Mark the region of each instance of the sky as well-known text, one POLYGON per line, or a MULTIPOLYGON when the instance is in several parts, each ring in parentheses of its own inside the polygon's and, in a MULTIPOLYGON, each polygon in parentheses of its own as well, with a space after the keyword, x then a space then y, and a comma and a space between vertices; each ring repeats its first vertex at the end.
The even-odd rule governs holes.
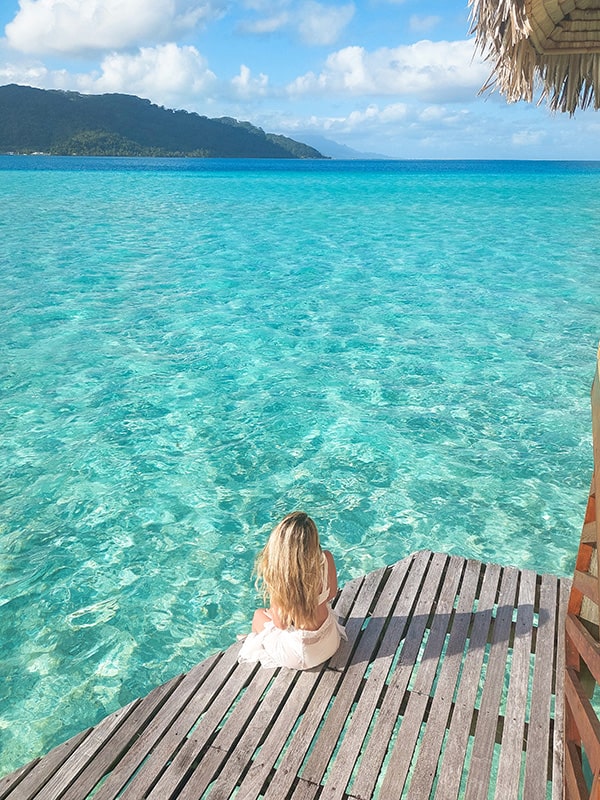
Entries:
POLYGON ((211 117, 227 116, 249 121, 267 131, 306 141, 311 137, 324 137, 360 152, 398 158, 600 159, 600 116, 592 110, 569 115, 551 113, 544 104, 507 103, 498 92, 479 94, 491 68, 475 50, 466 0, 182 0, 0 0, 0 86, 9 83, 98 94, 116 92, 136 95, 168 108, 183 109, 211 117))

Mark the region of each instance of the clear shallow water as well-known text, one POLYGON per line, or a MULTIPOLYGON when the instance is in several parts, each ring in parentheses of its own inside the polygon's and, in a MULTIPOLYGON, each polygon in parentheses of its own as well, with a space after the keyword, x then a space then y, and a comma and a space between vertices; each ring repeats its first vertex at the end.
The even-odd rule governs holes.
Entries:
POLYGON ((425 548, 567 575, 572 570, 591 474, 589 391, 600 328, 600 163, 155 161, 0 157, 0 421, 0 774, 11 770, 235 639, 248 626, 256 598, 250 575, 253 559, 275 521, 301 506, 315 517, 325 545, 335 552, 341 582, 425 548))

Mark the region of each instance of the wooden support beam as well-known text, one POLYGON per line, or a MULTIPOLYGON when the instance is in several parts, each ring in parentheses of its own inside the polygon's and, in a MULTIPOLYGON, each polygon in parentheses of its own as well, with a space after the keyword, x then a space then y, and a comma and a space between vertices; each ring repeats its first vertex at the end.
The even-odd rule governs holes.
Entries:
POLYGON ((580 682, 579 677, 574 670, 567 669, 565 677, 565 697, 576 720, 580 738, 593 773, 600 772, 600 723, 592 706, 580 682))
POLYGON ((588 790, 582 768, 580 751, 573 742, 568 742, 565 754, 565 800, 587 800, 588 796, 588 790))
POLYGON ((577 651, 583 659, 598 684, 600 682, 600 643, 596 640, 582 623, 576 616, 567 614, 566 623, 566 633, 572 645, 577 651))

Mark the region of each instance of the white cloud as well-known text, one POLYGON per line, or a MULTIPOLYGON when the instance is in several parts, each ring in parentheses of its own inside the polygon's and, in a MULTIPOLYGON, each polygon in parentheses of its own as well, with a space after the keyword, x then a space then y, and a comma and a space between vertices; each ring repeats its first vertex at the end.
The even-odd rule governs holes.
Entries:
POLYGON ((354 16, 355 8, 353 4, 341 6, 326 6, 313 0, 309 0, 301 8, 298 20, 298 27, 301 38, 306 44, 315 45, 329 45, 334 43, 354 16))
POLYGON ((292 0, 241 0, 241 5, 246 9, 252 10, 267 15, 276 14, 279 10, 290 7, 292 0))
POLYGON ((259 96, 264 96, 268 90, 268 76, 262 73, 259 74, 258 78, 252 78, 251 71, 246 65, 241 65, 240 74, 234 77, 231 82, 235 93, 239 98, 248 99, 259 96))
POLYGON ((73 79, 66 69, 51 70, 40 60, 18 54, 7 45, 6 40, 0 38, 0 86, 11 83, 42 88, 65 88, 73 79))
POLYGON ((411 31, 422 33, 430 30, 439 24, 441 20, 441 17, 432 15, 426 16, 421 16, 414 14, 409 18, 409 27, 411 31))
POLYGON ((293 6, 284 0, 273 5, 266 6, 263 2, 247 4, 250 8, 264 14, 262 18, 255 20, 247 20, 240 24, 239 29, 245 33, 264 35, 282 31, 295 32, 304 44, 321 46, 333 44, 340 36, 355 14, 355 7, 353 3, 340 6, 322 4, 316 0, 306 0, 298 5, 293 6))
MULTIPOLYGON (((174 42, 152 47, 143 47, 133 54, 111 53, 103 59, 98 70, 85 73, 71 73, 66 70, 51 70, 39 62, 20 60, 0 62, 0 84, 15 83, 43 88, 53 88, 97 94, 102 93, 121 93, 137 95, 167 107, 196 110, 204 114, 207 105, 218 108, 221 114, 232 115, 231 103, 241 101, 245 103, 273 94, 267 74, 259 73, 256 77, 246 65, 241 65, 239 74, 230 80, 219 79, 209 68, 205 57, 193 46, 178 46, 174 42)), ((247 117, 250 111, 241 105, 236 111, 247 117)))
POLYGON ((153 41, 158 38, 164 41, 184 31, 193 29, 203 22, 220 14, 221 0, 115 0, 19 0, 20 8, 14 19, 5 28, 7 43, 16 50, 31 54, 83 53, 87 51, 117 50, 130 46, 153 41))
POLYGON ((314 131, 329 134, 347 134, 355 132, 382 129, 389 125, 394 126, 399 122, 408 120, 413 112, 405 103, 393 103, 380 108, 377 104, 370 104, 362 110, 356 109, 345 115, 320 117, 316 115, 312 115, 307 118, 289 117, 278 115, 267 118, 266 125, 291 134, 295 131, 314 131))
POLYGON ((39 88, 51 88, 55 87, 62 88, 58 73, 50 73, 48 69, 42 64, 21 64, 7 61, 0 66, 0 85, 13 83, 17 84, 33 86, 39 88))
POLYGON ((441 105, 429 106, 419 111, 417 117, 419 122, 428 125, 432 123, 436 123, 441 127, 446 127, 453 126, 464 123, 466 119, 470 116, 469 112, 463 109, 457 110, 449 110, 445 107, 441 105))
POLYGON ((290 21, 290 17, 288 13, 284 12, 272 16, 253 21, 246 22, 239 27, 243 32, 248 33, 262 35, 274 33, 286 27, 290 21))
MULTIPOLYGON (((394 103, 386 106, 380 109, 377 104, 371 104, 363 111, 352 111, 344 121, 345 130, 349 132, 357 130, 365 130, 382 128, 388 125, 395 125, 400 122, 406 121, 409 115, 409 109, 407 105, 403 103, 394 103)), ((336 123, 339 127, 340 120, 336 123)))
POLYGON ((473 57, 474 49, 472 40, 433 42, 424 40, 414 44, 392 48, 383 48, 370 52, 359 46, 351 46, 333 53, 328 57, 320 74, 308 73, 298 78, 288 86, 288 92, 292 95, 312 93, 329 93, 363 95, 417 95, 422 98, 437 101, 451 101, 474 97, 488 75, 489 67, 473 57))
POLYGON ((427 122, 440 121, 444 118, 446 114, 446 109, 442 106, 436 105, 434 106, 428 106, 419 113, 419 117, 423 122, 427 122))
POLYGON ((378 119, 383 123, 395 123, 406 118, 409 112, 408 106, 403 103, 396 103, 384 107, 378 115, 378 119))
POLYGON ((141 48, 137 54, 123 54, 113 53, 104 58, 101 65, 101 75, 77 75, 77 86, 81 91, 96 92, 123 92, 144 97, 165 105, 179 105, 188 98, 206 94, 216 87, 217 79, 213 72, 209 70, 205 59, 193 45, 180 47, 173 43, 169 43, 152 48, 141 48))
POLYGON ((512 144, 519 147, 526 146, 526 147, 540 144, 546 136, 546 133, 542 131, 521 130, 512 134, 511 138, 512 144))

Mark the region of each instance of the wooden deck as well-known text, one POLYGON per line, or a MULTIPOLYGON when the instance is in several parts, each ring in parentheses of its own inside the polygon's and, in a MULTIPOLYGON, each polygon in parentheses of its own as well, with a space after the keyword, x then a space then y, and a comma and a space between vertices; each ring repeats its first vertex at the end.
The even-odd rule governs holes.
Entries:
POLYGON ((238 643, 205 661, 16 772, 0 780, 0 800, 103 800, 145 798, 156 800, 212 798, 320 800, 381 798, 494 800, 563 798, 563 709, 564 623, 570 580, 423 551, 344 586, 336 607, 346 624, 348 639, 329 663, 312 671, 269 670, 237 663, 238 643))

